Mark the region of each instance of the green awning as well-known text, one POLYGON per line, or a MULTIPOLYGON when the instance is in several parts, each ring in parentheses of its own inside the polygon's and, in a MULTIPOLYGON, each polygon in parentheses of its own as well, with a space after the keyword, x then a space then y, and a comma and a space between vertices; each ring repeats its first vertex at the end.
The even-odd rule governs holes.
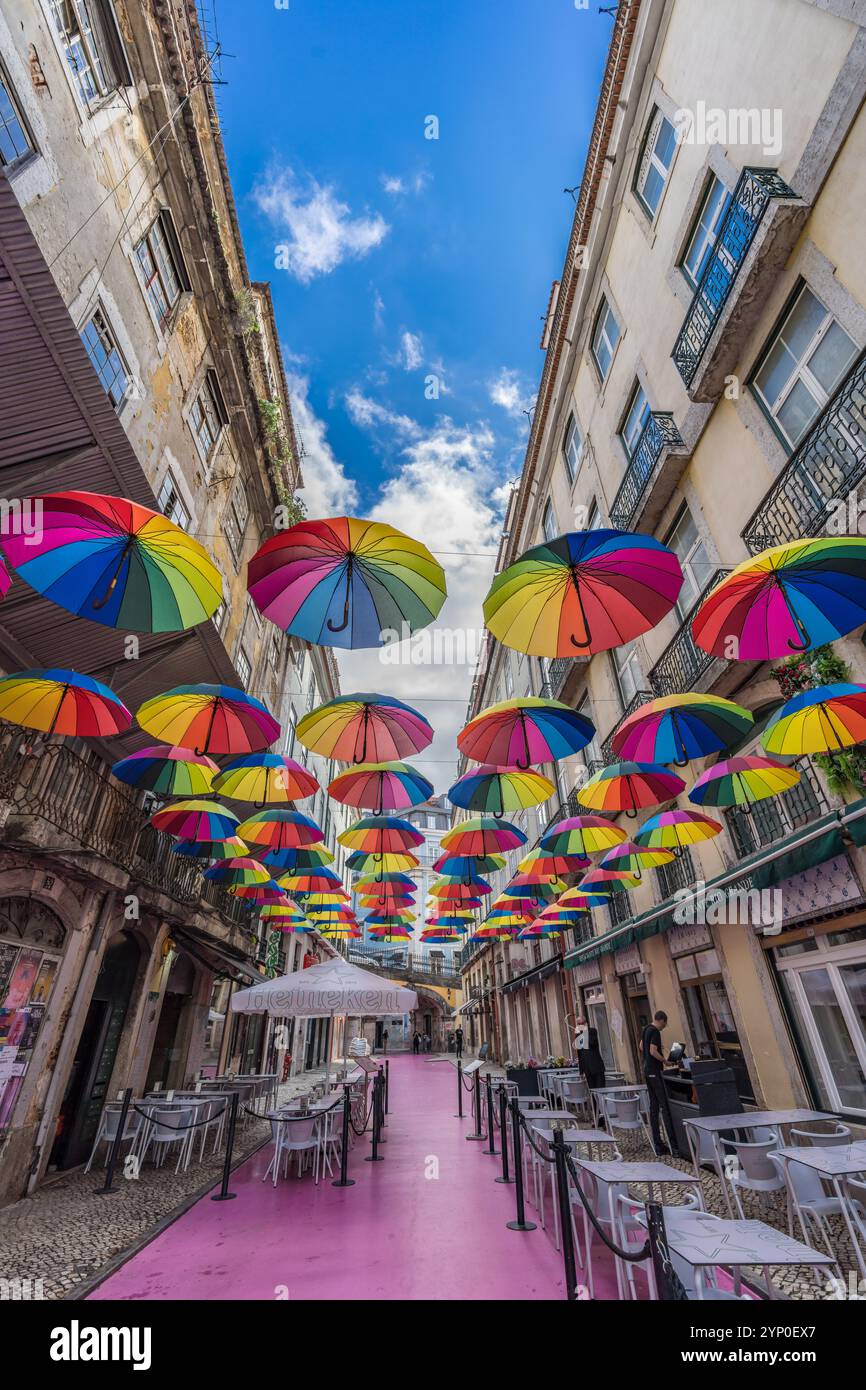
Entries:
MULTIPOLYGON (((789 851, 752 872, 753 886, 757 889, 765 889, 836 857, 843 852, 844 846, 842 831, 838 824, 823 835, 799 846, 795 844, 789 851)), ((862 822, 864 835, 866 837, 866 823, 862 822)))
POLYGON ((845 807, 843 814, 845 828, 855 845, 860 846, 866 844, 866 808, 866 797, 845 807), (850 820, 847 818, 855 815, 858 817, 850 820))

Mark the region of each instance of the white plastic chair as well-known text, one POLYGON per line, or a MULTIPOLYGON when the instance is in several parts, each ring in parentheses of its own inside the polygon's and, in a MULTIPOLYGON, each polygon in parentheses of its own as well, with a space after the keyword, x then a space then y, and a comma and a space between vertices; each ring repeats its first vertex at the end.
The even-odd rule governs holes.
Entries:
POLYGON ((314 1116, 301 1120, 294 1120, 283 1122, 275 1119, 271 1121, 272 1136, 274 1140, 274 1155, 263 1177, 263 1181, 272 1173, 274 1188, 276 1186, 280 1163, 283 1160, 284 1176, 288 1177, 288 1170, 292 1155, 297 1155, 297 1176, 301 1177, 305 1165, 304 1158, 311 1158, 314 1168, 314 1181, 318 1184, 318 1162, 320 1117, 314 1116))
POLYGON ((564 1080, 561 1088, 562 1094, 563 1107, 570 1110, 574 1109, 579 1111, 585 1119, 590 1108, 590 1090, 585 1078, 574 1078, 564 1080))
POLYGON ((804 1129, 792 1127, 790 1131, 790 1136, 793 1144, 797 1146, 822 1147, 834 1146, 852 1142, 852 1130, 840 1122, 832 1122, 833 1128, 817 1129, 804 1129))
MULTIPOLYGON (((615 1242, 626 1251, 633 1247, 640 1248, 645 1244, 647 1235, 644 1203, 623 1193, 618 1193, 614 1205, 615 1227, 615 1242)), ((634 1276, 635 1268, 641 1268, 646 1275, 651 1299, 657 1296, 651 1255, 639 1263, 632 1261, 620 1261, 617 1256, 617 1264, 622 1263, 631 1299, 636 1300, 638 1296, 634 1276)), ((665 1210, 702 1210, 701 1200, 696 1192, 685 1192, 683 1202, 674 1207, 665 1207, 665 1210)))
POLYGON ((788 1194, 789 1234, 793 1234, 793 1216, 796 1212, 805 1245, 811 1245, 815 1241, 810 1226, 816 1227, 828 1255, 836 1259, 837 1253, 833 1247, 826 1219, 831 1216, 844 1217, 846 1209, 859 1230, 866 1219, 866 1184, 852 1184, 862 1189, 862 1193, 847 1192, 845 1202, 826 1192, 819 1172, 809 1166, 773 1153, 769 1157, 785 1179, 788 1194))
POLYGON ((151 1110, 141 1154, 141 1163, 145 1161, 151 1146, 155 1146, 158 1156, 155 1166, 161 1166, 167 1150, 176 1145, 179 1149, 175 1173, 179 1172, 181 1167, 187 1168, 194 1130, 189 1128, 196 1115, 196 1107, 156 1105, 151 1110))
MULTIPOLYGON (((102 1111, 96 1137, 84 1171, 89 1172, 100 1143, 106 1143, 109 1150, 117 1136, 122 1106, 118 1103, 109 1103, 102 1111)), ((130 1150, 134 1149, 143 1123, 141 1115, 129 1108, 121 1142, 130 1142, 130 1150)))
POLYGON ((610 1134, 616 1128, 631 1132, 642 1131, 649 1143, 649 1139, 641 1105, 641 1096, 638 1092, 602 1096, 602 1112, 607 1121, 610 1134))
MULTIPOLYGON (((700 1300, 705 1301, 751 1301, 749 1295, 741 1293, 741 1281, 739 1269, 735 1268, 733 1274, 734 1286, 732 1290, 723 1289, 716 1283, 717 1277, 715 1269, 704 1267, 700 1300)), ((689 1300, 698 1300, 698 1292, 697 1273, 694 1267, 669 1248, 669 1254, 672 1267, 684 1289, 689 1300)), ((722 1219, 714 1214, 704 1212, 708 1220, 716 1221, 722 1219)), ((646 1229, 646 1218, 644 1213, 636 1217, 646 1229)), ((649 1263, 653 1282, 653 1289, 655 1294, 655 1282, 650 1259, 649 1263)), ((700 1205, 695 1194, 693 1210, 700 1205)), ((675 1211, 676 1207, 665 1210, 675 1211)))
POLYGON ((339 1164, 341 1156, 342 1140, 342 1106, 337 1106, 326 1111, 321 1115, 318 1133, 319 1142, 318 1171, 323 1174, 326 1167, 329 1176, 333 1175, 332 1163, 339 1164))
POLYGON ((724 1164, 724 1172, 733 1194, 739 1217, 745 1220, 745 1214, 740 1195, 741 1190, 758 1193, 762 1203, 769 1194, 787 1190, 787 1184, 778 1164, 771 1155, 779 1142, 775 1136, 755 1142, 739 1142, 722 1138, 720 1142, 723 1148, 730 1151, 736 1160, 735 1165, 724 1164))

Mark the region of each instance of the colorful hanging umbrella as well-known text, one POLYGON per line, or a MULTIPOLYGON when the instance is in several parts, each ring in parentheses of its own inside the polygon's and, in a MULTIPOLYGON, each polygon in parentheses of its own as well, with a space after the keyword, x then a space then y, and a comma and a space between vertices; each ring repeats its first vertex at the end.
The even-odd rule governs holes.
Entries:
POLYGON ((753 714, 728 699, 705 694, 687 693, 653 699, 642 705, 619 726, 612 739, 612 748, 619 757, 685 766, 688 761, 727 749, 747 735, 753 723, 753 714))
POLYGON ((537 918, 536 921, 519 931, 516 938, 518 941, 528 939, 553 939, 561 935, 558 925, 551 923, 541 923, 537 918))
POLYGON ((398 853, 424 844, 424 835, 407 820, 387 815, 364 816, 337 836, 339 843, 350 849, 378 855, 385 853, 398 853))
POLYGON ((249 852, 247 844, 237 836, 230 836, 226 839, 197 841, 186 839, 179 840, 170 847, 172 853, 191 858, 215 860, 224 860, 247 856, 249 852))
POLYGON ((313 893, 338 891, 344 891, 339 875, 326 866, 320 866, 316 869, 304 871, 300 873, 289 872, 279 877, 280 886, 290 892, 313 893))
POLYGON ((445 913, 441 914, 434 914, 425 918, 425 922, 432 928, 438 928, 459 935, 468 931, 472 918, 472 914, 457 915, 452 913, 445 913))
POLYGON ((489 630, 504 645, 534 656, 553 658, 586 655, 618 647, 651 629, 672 609, 684 580, 677 555, 651 536, 607 529, 570 533, 533 547, 496 577, 484 602, 484 621, 489 630))
POLYGON ((568 886, 557 876, 552 877, 544 872, 531 869, 524 872, 519 872, 513 876, 508 885, 507 891, 523 888, 534 891, 537 886, 543 886, 548 896, 558 894, 568 886))
POLYGON ((386 762, 379 764, 361 764, 339 775, 329 784, 328 793, 332 798, 350 806, 373 809, 378 817, 385 811, 404 809, 427 801, 433 793, 433 786, 423 775, 406 763, 398 762, 386 762))
POLYGON ((381 868, 383 872, 400 872, 410 870, 419 866, 420 862, 417 856, 409 852, 374 854, 358 850, 347 856, 346 867, 349 871, 362 873, 373 872, 381 868))
POLYGON ((249 591, 260 610, 280 628, 314 644, 347 648, 380 647, 385 640, 396 641, 427 625, 438 615, 447 593, 444 572, 426 547, 393 527, 347 516, 322 520, 304 520, 266 541, 248 564, 249 591))
POLYGON ((243 691, 220 685, 199 684, 178 686, 143 703, 136 715, 140 727, 167 742, 193 748, 197 754, 242 754, 265 749, 279 738, 280 726, 263 704, 243 691))
POLYGON ((468 939, 472 941, 493 939, 500 941, 508 941, 513 938, 515 928, 523 924, 519 922, 508 924, 504 922, 498 924, 480 926, 468 939))
POLYGON ((287 897, 285 903, 268 904, 262 907, 259 914, 261 918, 269 920, 275 918, 303 919, 303 913, 287 897))
POLYGON ((205 871, 203 877, 209 880, 226 884, 251 884, 271 882, 270 875, 256 860, 246 857, 240 857, 218 863, 205 871))
POLYGON ((193 797, 212 794, 214 776, 219 773, 219 766, 208 757, 199 755, 186 748, 159 745, 142 749, 115 763, 110 771, 117 779, 140 790, 146 790, 159 796, 175 796, 193 797))
POLYGON ((610 894, 594 894, 588 891, 577 888, 567 890, 558 900, 561 905, 567 908, 578 908, 582 910, 592 910, 602 907, 610 907, 610 894))
POLYGON ((448 790, 447 797, 455 805, 499 815, 537 805, 549 799, 555 792, 554 783, 537 772, 521 770, 511 767, 484 764, 460 777, 448 790))
POLYGON ((630 874, 617 870, 598 868, 588 873, 580 880, 579 887, 585 891, 594 895, 611 894, 630 890, 638 886, 640 880, 630 874))
POLYGON ((708 805, 724 807, 737 806, 749 811, 755 802, 788 791, 800 781, 800 773, 795 768, 782 765, 765 758, 751 756, 732 758, 718 763, 706 770, 696 781, 689 794, 689 800, 698 805, 708 805))
POLYGON ((675 856, 671 850, 659 849, 650 849, 635 842, 626 840, 610 849, 600 861, 601 868, 618 870, 628 873, 637 879, 641 879, 643 869, 658 867, 674 860, 675 856))
POLYGON ((577 854, 583 856, 608 849, 627 838, 626 831, 601 817, 590 815, 569 818, 556 823, 545 832, 540 841, 542 849, 559 854, 577 854))
POLYGON ((407 875, 399 872, 384 870, 380 873, 362 876, 356 880, 353 886, 356 892, 371 891, 377 891, 381 884, 386 884, 392 888, 399 888, 412 892, 417 891, 417 885, 414 879, 407 875))
POLYGON ((52 668, 43 670, 28 670, 0 677, 0 719, 49 734, 84 737, 111 737, 129 728, 133 717, 116 695, 105 685, 89 676, 69 669, 52 668))
POLYGON ((0 599, 4 598, 11 586, 12 578, 1 557, 0 558, 0 599))
POLYGON ((551 880, 565 874, 583 872, 591 867, 591 861, 586 857, 575 854, 554 854, 539 850, 534 850, 525 856, 518 864, 518 873, 535 873, 551 880))
POLYGON ((803 540, 776 546, 741 563, 705 597, 693 619, 692 632, 698 648, 725 659, 768 661, 805 651, 840 638, 866 622, 866 539, 856 536, 835 536, 803 540))
POLYGON ((302 744, 316 754, 349 763, 381 762, 409 757, 427 747, 435 734, 427 720, 411 707, 394 698, 372 693, 356 693, 338 697, 311 711, 297 725, 297 737, 302 744))
POLYGON ((494 704, 470 721, 458 734, 457 743, 460 750, 473 761, 526 770, 533 764, 553 762, 576 753, 590 742, 595 733, 593 724, 575 709, 554 700, 526 696, 519 699, 510 699, 494 704))
POLYGON ((323 864, 328 864, 334 862, 334 854, 323 844, 317 844, 302 848, 289 848, 278 850, 259 851, 261 862, 271 869, 275 874, 291 872, 302 872, 308 869, 314 869, 323 864))
POLYGON ((214 781, 214 791, 233 799, 255 803, 262 807, 267 803, 288 803, 307 798, 319 791, 319 782, 302 765, 290 758, 274 753, 253 753, 233 760, 225 765, 214 781))
POLYGON ((324 835, 315 821, 299 812, 282 808, 276 808, 257 812, 238 826, 238 835, 250 844, 266 846, 269 850, 280 850, 290 848, 304 848, 323 841, 324 835))
POLYGON ((433 898, 458 902, 473 900, 490 893, 493 889, 483 880, 474 880, 469 884, 465 884, 462 880, 455 882, 437 882, 432 885, 429 891, 433 898))
POLYGON ((286 894, 279 887, 273 879, 267 882, 259 884, 228 884, 226 890, 234 896, 260 903, 285 902, 286 894))
POLYGON ((768 753, 786 756, 833 753, 866 741, 866 686, 852 683, 835 683, 798 693, 782 705, 769 720, 761 740, 764 748, 768 753))
POLYGON ((86 492, 55 492, 28 500, 40 510, 40 535, 26 535, 6 517, 0 531, 5 556, 27 583, 64 610, 107 626, 139 632, 174 632, 189 629, 214 615, 223 600, 222 577, 204 548, 166 516, 127 499, 86 492))
POLYGON ((365 924, 370 926, 407 925, 416 920, 416 913, 407 910, 402 912, 387 914, 371 913, 365 919, 365 924))
POLYGON ((437 858, 433 865, 433 872, 454 876, 460 876, 491 873, 501 870, 505 865, 505 856, 493 854, 484 856, 464 855, 451 855, 444 853, 437 858))
POLYGON ((709 839, 720 833, 722 828, 719 823, 697 812, 676 809, 663 812, 645 821, 635 835, 634 839, 639 845, 654 849, 670 849, 674 850, 709 839))
POLYGON ((440 848, 456 855, 481 855, 505 853, 526 843, 527 836, 518 826, 491 817, 476 817, 459 822, 441 837, 440 848))
POLYGON ((179 801, 156 812, 151 818, 151 824, 157 829, 176 836, 182 841, 203 841, 224 840, 238 832, 238 818, 227 808, 213 800, 185 800, 179 801))
POLYGON ((639 811, 675 798, 686 788, 681 777, 657 763, 619 762, 603 768, 577 790, 581 804, 601 812, 624 812, 630 817, 635 817, 639 811))

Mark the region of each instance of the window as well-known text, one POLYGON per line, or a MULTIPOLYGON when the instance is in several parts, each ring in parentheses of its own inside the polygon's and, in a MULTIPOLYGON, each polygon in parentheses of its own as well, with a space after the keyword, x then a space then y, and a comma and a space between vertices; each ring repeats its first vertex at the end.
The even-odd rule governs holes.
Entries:
POLYGON ((706 265, 712 253, 731 200, 731 194, 716 176, 712 176, 711 182, 703 201, 680 266, 692 287, 696 289, 706 265))
POLYGON ((125 399, 129 384, 128 373, 102 309, 98 307, 81 333, 81 338, 102 385, 115 409, 119 409, 125 399))
POLYGON ((222 633, 225 624, 228 611, 228 605, 223 601, 212 616, 212 620, 218 632, 222 633))
POLYGON ((858 352, 857 346, 812 291, 804 284, 764 355, 751 383, 761 403, 792 450, 799 443, 830 398, 858 352))
POLYGON ((651 413, 649 402, 645 392, 639 382, 636 384, 620 430, 620 436, 629 459, 633 457, 639 440, 651 413))
POLYGON ((817 1102, 823 1109, 866 1114, 866 946, 857 931, 815 934, 816 950, 783 958, 779 947, 773 953, 782 989, 800 1047, 800 1055, 817 1102))
POLYGON ((587 769, 594 763, 600 764, 604 761, 590 699, 588 694, 585 694, 577 707, 577 712, 592 723, 596 731, 591 739, 578 754, 587 769))
POLYGON ((8 172, 37 152, 28 128, 4 70, 0 65, 0 165, 8 172))
POLYGON ((606 299, 604 299, 598 314, 592 340, 592 355, 602 380, 606 379, 620 335, 620 328, 606 299))
POLYGON ((245 528, 249 513, 249 505, 246 490, 242 479, 238 477, 231 492, 224 520, 224 531, 234 558, 237 562, 242 549, 245 528))
POLYGON ((710 560, 689 508, 685 507, 680 513, 665 543, 678 557, 684 577, 684 581, 677 598, 676 607, 680 619, 684 620, 694 607, 704 587, 709 582, 710 560))
POLYGON ((637 646, 636 642, 628 642, 611 653, 616 681, 623 710, 626 709, 641 687, 641 674, 637 646))
POLYGON ((597 503, 594 499, 589 507, 587 523, 584 529, 591 531, 598 529, 602 526, 602 520, 600 511, 597 503))
POLYGON ((680 983, 682 997, 697 1057, 701 1059, 718 1058, 727 1062, 733 1072, 740 1098, 746 1101, 754 1101, 754 1095, 731 1006, 722 977, 721 963, 715 950, 709 949, 675 959, 675 964, 680 983))
POLYGON ((279 631, 275 631, 271 635, 267 653, 268 670, 274 682, 278 681, 281 663, 281 657, 282 637, 279 631))
POLYGON ((543 512, 542 524, 543 533, 546 541, 550 542, 557 538, 559 534, 558 524, 551 501, 548 499, 545 504, 543 512))
POLYGON ((150 307, 160 327, 164 329, 183 291, 190 288, 171 217, 167 210, 163 210, 135 248, 135 254, 150 307))
POLYGON ((514 691, 514 684, 512 671, 510 662, 506 653, 503 665, 503 674, 505 695, 504 698, 509 699, 513 697, 514 691))
POLYGON ((569 419, 563 439, 563 454, 568 475, 571 483, 575 481, 581 465, 583 448, 583 441, 573 414, 569 419))
POLYGON ((202 457, 205 461, 209 461, 215 451, 223 430, 229 421, 215 373, 208 368, 200 390, 193 403, 190 413, 190 424, 202 457))
POLYGON ((110 0, 49 0, 49 6, 55 29, 67 64, 71 72, 77 93, 85 107, 91 108, 119 86, 131 85, 132 81, 110 0))
POLYGON ((190 515, 180 496, 176 483, 171 473, 167 472, 160 488, 157 500, 158 509, 172 521, 183 529, 188 529, 190 524, 190 515))
POLYGON ((246 689, 250 681, 252 670, 250 656, 240 645, 235 656, 235 664, 240 680, 242 689, 246 689))
POLYGON ((635 190, 639 200, 651 219, 655 216, 670 172, 676 147, 676 136, 673 126, 656 107, 653 112, 644 142, 642 154, 635 182, 635 190))

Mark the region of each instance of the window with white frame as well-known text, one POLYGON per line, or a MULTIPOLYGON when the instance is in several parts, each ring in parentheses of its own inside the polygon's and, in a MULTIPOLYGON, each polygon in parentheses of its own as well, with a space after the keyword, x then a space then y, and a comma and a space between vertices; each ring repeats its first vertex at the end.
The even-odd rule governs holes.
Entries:
POLYGON ((709 259, 712 254, 731 201, 731 194, 717 176, 713 175, 703 200, 681 262, 681 268, 692 288, 696 289, 709 259))
POLYGON ((590 698, 587 692, 582 698, 577 706, 577 712, 591 723, 595 731, 592 738, 579 752, 578 757, 582 759, 587 770, 592 763, 599 763, 603 761, 601 746, 590 698))
POLYGON ((570 415, 563 438, 562 450, 566 468, 570 482, 573 484, 577 477, 582 460, 583 450, 583 440, 574 415, 570 415))
POLYGON ((665 542, 679 559, 684 578, 676 603, 677 614, 684 620, 694 607, 704 587, 709 581, 711 566, 707 551, 690 510, 686 505, 679 514, 665 542))
POLYGON ((282 661, 282 634, 276 629, 271 634, 267 650, 267 661, 269 674, 273 682, 278 682, 282 661))
POLYGON ((600 510, 596 501, 593 500, 589 508, 589 513, 585 530, 592 531, 601 527, 603 523, 600 510))
POLYGON ((642 433, 651 414, 651 408, 645 392, 640 383, 636 381, 620 431, 620 437, 629 459, 633 457, 642 433))
POLYGON ((830 312, 805 283, 764 353, 759 366, 752 379, 752 386, 760 401, 791 449, 795 448, 827 403, 858 354, 858 347, 830 312))
POLYGON ((542 529, 545 540, 550 542, 557 538, 560 534, 557 521, 551 500, 547 499, 543 510, 542 521, 542 529))
POLYGON ((97 307, 89 320, 81 331, 82 340, 103 387, 116 410, 124 403, 129 386, 129 378, 127 369, 107 319, 101 307, 97 307))
POLYGON ((239 559, 243 544, 245 529, 249 514, 249 505, 247 493, 243 480, 238 476, 231 492, 225 514, 223 528, 235 561, 239 559))
POLYGON ((248 652, 241 646, 239 646, 234 659, 235 666, 239 676, 242 688, 246 690, 250 682, 252 671, 252 667, 251 658, 248 652))
POLYGON ((635 181, 635 192, 644 209, 651 219, 655 216, 671 171, 676 145, 676 135, 672 123, 656 108, 652 114, 644 141, 642 153, 635 181))
POLYGON ((592 341, 592 354, 598 371, 602 380, 606 380, 620 335, 619 325, 607 300, 603 299, 596 320, 592 341))
POLYGON ((219 606, 212 616, 212 621, 218 632, 222 634, 225 625, 228 612, 228 605, 224 600, 219 606))
POLYGON ((209 462, 214 455, 222 433, 228 422, 227 413, 215 373, 208 368, 200 389, 191 406, 189 420, 200 454, 205 462, 209 462))
POLYGON ((180 495, 177 484, 169 470, 165 475, 157 497, 157 504, 160 511, 182 529, 188 529, 191 521, 190 514, 180 495))
POLYGON ((182 293, 190 288, 171 216, 163 209, 134 249, 145 293, 155 318, 161 329, 165 328, 182 293))
POLYGON ((8 174, 37 152, 30 130, 2 64, 0 64, 0 165, 8 174))
POLYGON ((636 642, 631 641, 614 650, 611 656, 616 682, 623 711, 629 704, 641 687, 641 675, 639 654, 636 642))
POLYGON ((117 87, 131 85, 132 80, 111 0, 48 0, 49 10, 60 46, 82 104, 89 109, 97 105, 117 87))

